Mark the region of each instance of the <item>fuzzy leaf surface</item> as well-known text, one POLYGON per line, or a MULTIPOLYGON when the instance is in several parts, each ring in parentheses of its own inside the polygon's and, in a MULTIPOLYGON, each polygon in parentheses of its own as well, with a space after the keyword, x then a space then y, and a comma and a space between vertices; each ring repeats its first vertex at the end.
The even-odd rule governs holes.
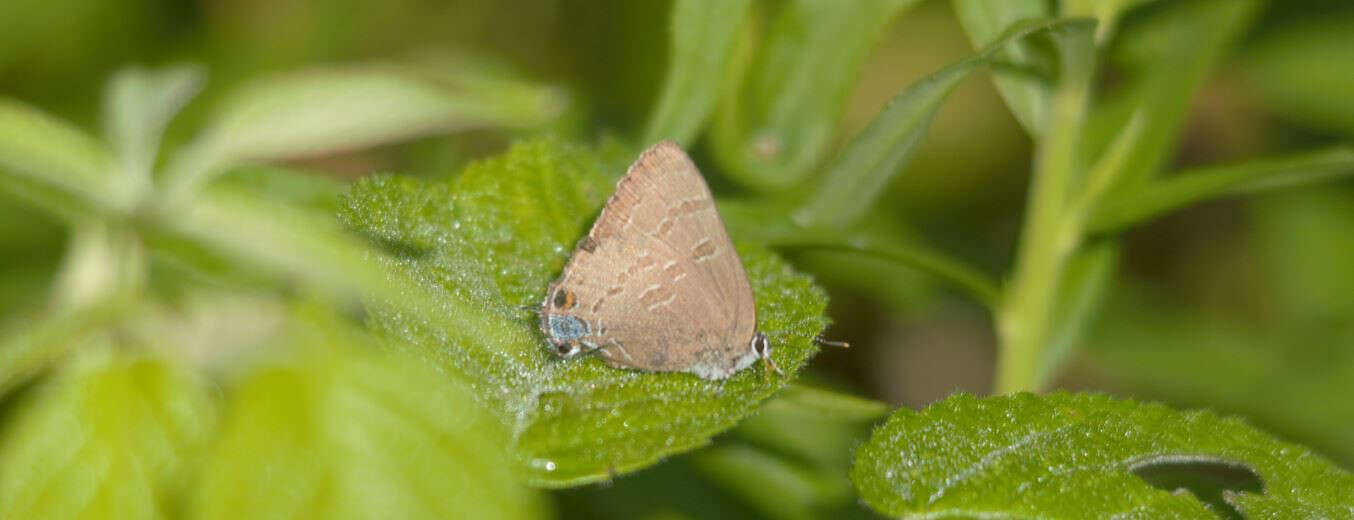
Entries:
POLYGON ((1260 492, 1223 490, 1220 500, 1249 518, 1268 518, 1282 510, 1299 517, 1348 517, 1354 513, 1354 477, 1306 448, 1278 440, 1237 419, 1221 417, 1206 411, 1182 412, 1162 405, 1115 399, 1103 395, 1062 393, 1044 396, 1022 394, 981 399, 966 395, 956 395, 918 412, 902 410, 894 414, 857 453, 852 478, 866 503, 889 516, 937 518, 1216 518, 1217 511, 1188 492, 1160 489, 1138 476, 1153 467, 1181 463, 1205 464, 1252 474, 1262 483, 1260 492))

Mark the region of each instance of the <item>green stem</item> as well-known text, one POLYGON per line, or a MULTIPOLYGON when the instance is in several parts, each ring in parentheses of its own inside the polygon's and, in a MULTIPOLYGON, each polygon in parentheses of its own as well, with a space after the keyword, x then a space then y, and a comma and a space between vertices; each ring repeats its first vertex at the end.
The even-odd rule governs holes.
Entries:
POLYGON ((1040 358, 1049 341, 1057 292, 1069 259, 1079 246, 1084 225, 1080 215, 1071 211, 1069 193, 1076 178, 1079 139, 1085 120, 1094 57, 1089 41, 1073 41, 1070 34, 1058 34, 1062 40, 1062 81, 1052 100, 1052 114, 1036 155, 1028 205, 1012 280, 996 314, 1000 343, 995 389, 999 394, 1035 390, 1040 358))

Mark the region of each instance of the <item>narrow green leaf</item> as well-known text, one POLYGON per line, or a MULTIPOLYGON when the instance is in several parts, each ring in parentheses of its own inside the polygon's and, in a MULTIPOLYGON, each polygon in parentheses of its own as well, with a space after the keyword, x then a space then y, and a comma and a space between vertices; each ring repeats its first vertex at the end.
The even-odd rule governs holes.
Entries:
MULTIPOLYGON (((748 370, 723 383, 705 381, 688 374, 658 374, 610 368, 597 358, 561 360, 547 352, 535 315, 520 308, 537 305, 612 189, 617 172, 602 173, 602 161, 592 153, 548 139, 516 145, 505 155, 475 164, 452 180, 436 182, 384 177, 360 181, 348 197, 343 219, 401 257, 388 268, 406 270, 442 299, 471 302, 472 311, 453 318, 486 332, 470 335, 442 323, 379 307, 373 313, 372 326, 406 342, 449 371, 467 375, 486 409, 497 411, 512 432, 519 473, 538 485, 565 486, 601 480, 653 464, 665 456, 694 449, 733 425, 788 382, 788 378, 765 379, 760 371, 748 370)), ((813 339, 825 324, 823 292, 761 246, 741 245, 738 250, 756 295, 758 326, 772 337, 775 362, 790 375, 802 367, 815 350, 813 339)))
POLYGON ((87 211, 118 207, 112 196, 110 173, 111 155, 103 145, 81 131, 34 108, 17 101, 0 98, 0 177, 8 188, 12 184, 22 184, 22 194, 40 197, 42 201, 49 201, 44 206, 54 210, 65 204, 75 204, 87 211))
POLYGON ((564 104, 558 91, 487 76, 468 66, 465 73, 430 79, 392 66, 307 71, 257 80, 231 93, 218 107, 217 114, 199 139, 182 152, 170 165, 170 197, 179 197, 196 189, 231 165, 250 160, 276 160, 319 155, 377 145, 435 133, 482 127, 521 127, 541 124, 558 114, 564 104))
POLYGON ((1144 129, 1121 173, 1116 175, 1116 190, 1132 191, 1159 174, 1173 158, 1183 124, 1194 96, 1208 75, 1223 58, 1225 53, 1250 23, 1260 4, 1252 0, 1191 0, 1170 3, 1124 29, 1109 54, 1125 80, 1116 88, 1106 92, 1091 114, 1083 144, 1083 158, 1097 158, 1132 119, 1140 116, 1144 129))
POLYGON ((959 82, 975 70, 992 63, 1007 45, 1031 36, 1074 27, 1090 27, 1087 21, 1059 20, 1039 20, 1019 23, 976 55, 947 67, 915 83, 896 96, 883 111, 847 147, 820 180, 810 199, 795 214, 795 221, 806 227, 844 228, 869 210, 880 193, 897 172, 909 161, 941 103, 959 82))
POLYGON ((1070 17, 1094 17, 1097 21, 1096 40, 1098 44, 1108 41, 1112 36, 1123 14, 1137 7, 1156 0, 1064 0, 1060 5, 1060 15, 1070 17))
POLYGON ((842 420, 867 421, 881 418, 888 414, 889 406, 885 403, 852 395, 801 384, 794 384, 782 391, 775 400, 768 403, 768 408, 785 407, 810 411, 818 416, 842 420))
POLYGON ((0 449, 0 515, 6 518, 115 518, 138 519, 170 518, 177 516, 176 498, 185 490, 195 457, 205 444, 215 419, 215 406, 202 382, 176 367, 155 360, 94 360, 89 355, 40 388, 7 426, 0 449))
POLYGON ((1250 161, 1234 165, 1205 167, 1181 172, 1166 178, 1154 181, 1141 188, 1110 199, 1096 211, 1090 226, 1091 232, 1110 233, 1142 223, 1199 202, 1221 197, 1247 194, 1326 180, 1354 174, 1354 148, 1338 147, 1329 149, 1300 153, 1288 156, 1250 161))
POLYGON ((281 276, 304 281, 333 295, 354 298, 364 290, 385 285, 386 274, 367 260, 368 250, 360 241, 346 235, 331 221, 320 215, 281 206, 240 191, 217 189, 205 194, 174 218, 164 222, 164 231, 186 238, 242 262, 250 264, 281 276))
POLYGON ((208 452, 190 510, 194 519, 267 518, 527 518, 537 516, 539 499, 514 481, 503 448, 499 426, 477 409, 469 392, 429 369, 367 353, 337 353, 301 357, 293 362, 255 369, 232 391, 219 436, 208 452))
POLYGON ((845 103, 872 45, 897 14, 914 4, 917 0, 863 0, 847 2, 828 0, 792 0, 779 10, 740 90, 727 97, 717 113, 713 145, 722 165, 735 180, 758 189, 784 188, 803 181, 824 158, 845 103))
POLYGON ((731 60, 738 36, 748 22, 751 0, 680 0, 674 3, 669 27, 670 39, 667 74, 661 95, 644 134, 643 143, 655 143, 668 138, 688 147, 700 131, 713 110, 718 99, 736 71, 730 70, 737 60, 731 60))
POLYGON ((118 193, 132 205, 150 192, 154 165, 159 149, 161 138, 170 121, 187 102, 199 92, 204 79, 204 72, 194 67, 181 66, 152 71, 136 67, 124 69, 115 74, 107 87, 105 103, 105 136, 120 161, 121 178, 117 182, 118 193))
MULTIPOLYGON (((1050 12, 1049 3, 1043 0, 952 0, 952 5, 963 29, 976 49, 984 49, 1005 35, 1010 28, 1023 21, 1050 18, 1054 13, 1050 12)), ((1012 113, 1028 134, 1037 136, 1041 133, 1048 108, 1049 84, 1029 74, 998 69, 994 71, 993 78, 999 93, 1012 113)), ((1041 56, 1027 42, 1015 41, 1000 52, 1000 59, 1018 68, 1036 68, 1040 66, 1041 56)))
POLYGON ((1003 517, 1075 518, 1119 516, 1149 518, 1215 518, 1215 513, 1189 493, 1156 488, 1138 476, 1147 467, 1182 462, 1218 465, 1256 476, 1262 484, 1262 491, 1223 490, 1222 501, 1249 517, 1266 517, 1277 511, 1291 511, 1301 517, 1347 517, 1354 513, 1354 477, 1303 447, 1280 441, 1236 419, 1222 418, 1208 412, 1180 412, 1158 404, 1145 404, 1098 395, 1064 393, 1042 396, 1026 394, 980 399, 965 395, 952 397, 918 412, 900 410, 857 452, 852 478, 866 503, 884 514, 909 517, 1003 517))
POLYGON ((987 275, 928 246, 901 238, 904 234, 892 228, 885 219, 873 219, 846 232, 803 227, 789 219, 780 218, 768 219, 766 215, 782 215, 789 212, 781 201, 757 201, 735 200, 720 203, 719 207, 732 236, 745 240, 764 242, 774 247, 788 249, 833 251, 858 254, 889 262, 908 269, 915 269, 953 284, 984 304, 994 307, 1000 292, 997 282, 987 275))
POLYGON ((1354 101, 1349 94, 1354 89, 1354 14, 1338 14, 1324 10, 1314 10, 1301 18, 1284 23, 1263 35, 1247 53, 1241 70, 1251 82, 1258 87, 1267 111, 1273 115, 1317 128, 1340 132, 1347 137, 1354 137, 1354 101))
POLYGON ((742 442, 746 442, 777 453, 782 458, 791 459, 818 469, 844 470, 850 465, 850 453, 871 424, 887 416, 891 409, 887 404, 850 395, 796 384, 789 387, 766 403, 758 414, 747 419, 734 430, 732 436, 742 442))

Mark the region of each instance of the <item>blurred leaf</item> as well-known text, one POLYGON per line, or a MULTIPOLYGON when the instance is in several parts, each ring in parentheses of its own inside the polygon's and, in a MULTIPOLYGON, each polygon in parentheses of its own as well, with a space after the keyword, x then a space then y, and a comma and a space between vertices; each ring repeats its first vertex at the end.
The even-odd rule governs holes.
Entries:
POLYGON ((810 412, 817 417, 849 421, 869 421, 881 418, 888 414, 889 406, 885 403, 834 391, 798 384, 794 384, 781 391, 775 399, 767 404, 767 410, 775 410, 780 407, 810 412))
POLYGON ((202 383, 186 372, 159 361, 144 359, 95 360, 86 357, 40 388, 7 427, 0 451, 0 465, 6 469, 0 477, 0 515, 9 518, 116 518, 137 519, 177 517, 176 498, 185 488, 191 465, 213 428, 215 407, 202 383))
POLYGON ((0 342, 0 395, 4 395, 57 363, 77 347, 90 341, 88 334, 99 326, 113 321, 122 315, 117 309, 126 302, 110 302, 103 305, 93 305, 78 309, 39 314, 29 308, 30 314, 7 324, 0 342))
POLYGON ((557 114, 563 105, 558 93, 552 89, 476 76, 473 69, 468 74, 428 79, 392 66, 308 71, 266 78, 246 85, 231 93, 218 107, 217 114, 200 138, 180 154, 170 166, 172 197, 192 191, 229 166, 248 160, 275 160, 322 155, 448 131, 489 126, 519 127, 541 124, 557 114))
POLYGON ((308 171, 300 169, 267 165, 258 165, 236 169, 218 181, 218 185, 229 190, 245 193, 282 204, 287 207, 309 210, 318 214, 333 215, 338 211, 338 199, 347 188, 347 183, 327 175, 321 171, 308 171))
POLYGON ((1283 321, 1304 329, 1328 323, 1354 324, 1354 285, 1354 242, 1348 232, 1354 228, 1354 197, 1345 184, 1346 190, 1329 186, 1308 188, 1258 200, 1254 214, 1256 248, 1269 271, 1261 278, 1273 281, 1278 310, 1284 314, 1283 321))
POLYGON ((781 457, 807 464, 815 468, 845 471, 850 462, 852 448, 864 434, 864 427, 888 415, 890 408, 887 404, 837 392, 797 384, 790 386, 765 404, 759 414, 744 421, 732 434, 740 440, 774 451, 781 457))
POLYGON ((852 253, 868 256, 929 274, 954 284, 979 301, 990 306, 995 304, 999 297, 998 284, 988 276, 922 244, 909 242, 899 238, 900 233, 888 228, 889 223, 882 219, 872 219, 850 231, 832 231, 801 226, 788 219, 768 219, 766 215, 782 215, 787 212, 774 203, 728 201, 719 206, 733 236, 746 240, 760 241, 777 248, 852 253))
POLYGON ((1139 6, 1156 0, 1063 0, 1060 4, 1061 10, 1060 15, 1070 17, 1094 17, 1097 21, 1096 43, 1105 43, 1112 35, 1119 21, 1123 14, 1139 6))
POLYGON ((656 520, 737 519, 758 518, 762 513, 725 488, 711 481, 708 475, 697 467, 692 457, 684 456, 671 459, 655 466, 603 485, 583 486, 557 491, 553 495, 559 508, 561 518, 574 518, 631 520, 635 519, 656 520))
MULTIPOLYGON (((597 155, 550 139, 516 145, 505 155, 475 164, 450 181, 428 182, 405 178, 377 177, 356 183, 346 202, 344 221, 401 255, 388 269, 407 270, 441 298, 471 302, 466 310, 441 323, 389 310, 375 310, 372 326, 406 342, 449 371, 467 375, 484 407, 497 411, 512 431, 519 473, 537 485, 564 486, 597 481, 653 464, 663 457, 704 445, 712 435, 731 427, 789 380, 781 377, 767 382, 759 371, 747 370, 726 382, 714 382, 679 373, 648 373, 610 368, 597 358, 561 360, 547 352, 535 316, 519 307, 537 305, 613 187, 614 176, 603 173, 597 155), (477 327, 484 334, 465 334, 465 327, 477 327)), ((758 303, 758 328, 771 335, 776 363, 790 375, 801 368, 814 351, 813 339, 824 326, 825 297, 820 289, 763 248, 745 245, 739 249, 758 303)))
POLYGON ((5 187, 29 197, 46 209, 63 216, 82 210, 87 212, 116 207, 108 171, 112 163, 109 152, 102 144, 75 128, 20 102, 0 98, 0 177, 5 187))
MULTIPOLYGON (((952 0, 952 4, 959 21, 975 48, 984 49, 991 47, 994 42, 1007 35, 1010 28, 1022 21, 1051 18, 1049 3, 1043 0, 952 0)), ((1030 136, 1041 134, 1048 107, 1049 85, 1044 81, 1027 73, 999 69, 994 71, 993 79, 1001 96, 1015 117, 1030 136)), ((1031 68, 1040 65, 1040 55, 1027 42, 1014 41, 999 51, 999 59, 1015 66, 1031 68)))
POLYGON ((196 67, 180 66, 151 71, 136 67, 120 70, 110 81, 106 91, 105 108, 106 137, 119 159, 122 179, 117 183, 118 193, 130 206, 150 193, 153 170, 163 134, 170 121, 187 102, 198 93, 202 85, 204 73, 196 67))
POLYGON ((859 0, 851 3, 828 0, 792 0, 780 8, 741 88, 725 99, 717 113, 712 145, 721 164, 736 181, 761 190, 789 187, 805 179, 824 158, 847 99, 870 49, 881 33, 899 12, 915 4, 917 0, 859 0))
POLYGON ((738 36, 748 22, 750 0, 680 0, 674 3, 669 25, 670 39, 667 74, 662 93, 646 129, 642 143, 655 143, 669 138, 685 146, 690 146, 715 107, 715 102, 730 82, 728 77, 738 74, 731 67, 742 65, 733 56, 738 36))
POLYGON ((767 402, 757 415, 750 417, 712 447, 692 453, 690 459, 709 479, 771 518, 874 518, 856 499, 847 475, 853 449, 867 433, 870 423, 887 415, 889 407, 885 404, 831 391, 796 384, 790 386, 767 402))
POLYGON ((910 160, 917 145, 925 135, 932 118, 945 98, 962 79, 975 70, 992 63, 1007 45, 1034 35, 1078 27, 1090 28, 1086 21, 1040 20, 1019 23, 990 45, 974 56, 949 66, 915 83, 896 96, 889 104, 845 149, 818 183, 810 198, 795 214, 795 221, 806 227, 844 228, 854 222, 870 208, 891 179, 910 160))
POLYGON ((281 276, 302 280, 337 295, 356 296, 365 288, 385 286, 385 273, 367 261, 367 250, 361 242, 345 235, 334 223, 322 216, 277 205, 237 190, 217 189, 203 195, 193 206, 165 223, 166 230, 221 252, 238 261, 257 265, 281 276))
POLYGON ((1354 101, 1348 93, 1354 92, 1354 17, 1348 14, 1336 15, 1323 12, 1301 18, 1281 26, 1263 36, 1250 51, 1244 70, 1251 81, 1258 85, 1267 107, 1276 115, 1318 128, 1340 132, 1354 137, 1354 101))
POLYGON ((733 492, 769 518, 782 519, 809 519, 826 517, 824 505, 819 502, 827 498, 835 498, 837 502, 849 494, 849 485, 843 478, 840 491, 836 493, 829 477, 765 451, 741 444, 720 444, 693 454, 693 462, 716 483, 733 492))
POLYGON ((1325 180, 1336 177, 1354 174, 1354 148, 1337 147, 1276 158, 1254 160, 1234 165, 1205 167, 1181 172, 1163 179, 1152 181, 1138 189, 1113 197, 1097 210, 1090 227, 1092 232, 1105 233, 1136 225, 1201 201, 1226 196, 1251 193, 1325 180))
MULTIPOLYGON (((1090 335, 1078 375, 1103 385, 1188 406, 1206 406, 1246 415, 1287 438, 1314 445, 1349 466, 1354 463, 1354 434, 1345 426, 1354 423, 1354 402, 1346 398, 1354 375, 1354 326, 1346 314, 1326 322, 1315 316, 1295 322, 1292 330, 1272 331, 1255 321, 1215 315, 1204 309, 1182 305, 1177 297, 1149 292, 1146 287, 1116 286, 1100 321, 1090 335)), ((1314 244, 1308 244, 1293 254, 1306 254, 1314 244)))
POLYGON ((1102 99, 1091 115, 1083 145, 1083 158, 1097 158, 1133 118, 1141 117, 1144 128, 1118 178, 1117 188, 1130 192, 1160 173, 1163 167, 1173 160, 1180 133, 1195 93, 1238 36, 1248 27, 1259 4, 1252 0, 1187 0, 1166 3, 1123 29, 1112 50, 1113 64, 1122 69, 1123 83, 1101 95, 1102 99))
POLYGON ((75 222, 70 233, 70 242, 65 252, 51 292, 51 306, 60 309, 74 309, 139 293, 145 284, 147 264, 144 246, 135 231, 117 221, 91 218, 75 222))
POLYGON ((287 207, 240 190, 220 187, 210 190, 157 231, 188 241, 222 255, 231 261, 258 268, 279 278, 305 282, 309 288, 320 290, 337 299, 356 301, 361 294, 403 303, 405 309, 419 309, 428 302, 422 292, 401 286, 399 280, 370 259, 374 251, 361 241, 345 233, 331 218, 311 212, 287 207))
POLYGON ((981 516, 1067 518, 1122 516, 1143 517, 1215 518, 1215 513, 1192 495, 1156 488, 1138 476, 1144 468, 1185 462, 1224 466, 1255 475, 1263 484, 1262 492, 1227 490, 1221 498, 1244 515, 1263 518, 1278 514, 1312 517, 1348 516, 1354 503, 1354 477, 1302 447, 1277 440, 1239 420, 1219 417, 1209 412, 1180 412, 1161 405, 1114 399, 1102 395, 1061 393, 1044 396, 1025 394, 980 399, 965 395, 954 396, 921 411, 899 410, 858 452, 852 476, 864 500, 879 511, 892 516, 981 516))
POLYGON ((472 395, 432 371, 365 353, 338 353, 300 358, 293 363, 256 369, 232 393, 220 434, 203 466, 202 478, 191 508, 194 518, 528 518, 538 516, 538 499, 514 482, 502 448, 502 436, 496 423, 476 409, 472 395))

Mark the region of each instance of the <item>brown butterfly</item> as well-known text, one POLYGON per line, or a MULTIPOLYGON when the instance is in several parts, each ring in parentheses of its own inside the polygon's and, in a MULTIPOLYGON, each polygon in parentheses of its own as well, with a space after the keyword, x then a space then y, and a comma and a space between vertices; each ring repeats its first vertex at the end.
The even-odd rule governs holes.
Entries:
POLYGON ((566 358, 593 351, 612 366, 652 371, 684 371, 706 379, 725 379, 761 359, 769 371, 776 370, 767 336, 756 330, 755 300, 746 274, 715 207, 712 195, 695 165, 676 143, 664 141, 650 147, 631 165, 589 232, 578 244, 559 278, 550 285, 540 311, 540 326, 555 354, 566 358))

